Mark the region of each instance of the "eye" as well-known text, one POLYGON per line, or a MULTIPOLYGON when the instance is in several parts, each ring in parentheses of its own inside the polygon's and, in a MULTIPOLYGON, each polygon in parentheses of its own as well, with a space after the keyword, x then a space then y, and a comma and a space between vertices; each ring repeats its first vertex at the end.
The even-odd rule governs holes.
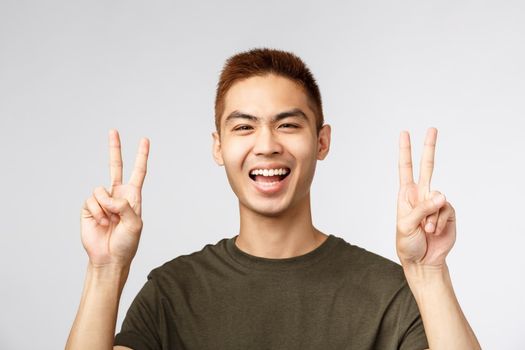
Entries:
POLYGON ((236 131, 242 131, 251 130, 252 128, 251 126, 247 125, 241 125, 239 126, 234 128, 233 130, 236 131))
POLYGON ((289 128, 298 128, 299 126, 294 124, 286 123, 282 124, 281 123, 280 127, 289 128))

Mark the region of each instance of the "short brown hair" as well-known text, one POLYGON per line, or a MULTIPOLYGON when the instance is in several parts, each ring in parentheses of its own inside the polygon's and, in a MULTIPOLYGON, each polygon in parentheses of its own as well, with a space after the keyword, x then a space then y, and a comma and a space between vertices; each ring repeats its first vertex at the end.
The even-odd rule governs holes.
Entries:
POLYGON ((257 48, 251 50, 239 53, 232 56, 226 61, 221 73, 217 87, 215 103, 215 123, 217 131, 220 133, 220 120, 221 116, 224 111, 224 101, 226 94, 233 84, 238 81, 255 76, 263 76, 271 73, 290 79, 303 87, 313 108, 312 108, 316 116, 316 124, 318 133, 324 123, 320 90, 313 75, 309 69, 301 59, 293 53, 274 49, 262 48, 257 48))

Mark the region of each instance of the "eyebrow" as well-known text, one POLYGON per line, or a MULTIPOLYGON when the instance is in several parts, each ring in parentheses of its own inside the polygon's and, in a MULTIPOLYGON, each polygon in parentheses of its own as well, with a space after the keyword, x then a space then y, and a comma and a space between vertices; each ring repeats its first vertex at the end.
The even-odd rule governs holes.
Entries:
MULTIPOLYGON (((273 123, 274 122, 290 117, 298 117, 308 122, 308 118, 306 115, 301 109, 297 108, 293 108, 293 109, 276 114, 272 119, 273 123)), ((256 123, 260 119, 256 116, 241 112, 237 110, 231 113, 227 116, 225 120, 225 125, 235 119, 246 119, 256 123)))

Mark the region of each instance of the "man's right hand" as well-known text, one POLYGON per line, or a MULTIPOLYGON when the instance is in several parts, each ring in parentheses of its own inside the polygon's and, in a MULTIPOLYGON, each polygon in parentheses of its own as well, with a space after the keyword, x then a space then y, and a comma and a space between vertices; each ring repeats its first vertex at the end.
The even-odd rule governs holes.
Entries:
POLYGON ((145 138, 141 139, 133 171, 130 180, 127 184, 122 184, 122 173, 123 171, 120 138, 117 130, 112 129, 109 133, 110 169, 111 186, 109 192, 103 187, 97 187, 89 198, 83 204, 81 212, 81 237, 82 243, 89 257, 90 263, 93 267, 117 266, 124 267, 129 267, 138 247, 139 240, 143 224, 141 217, 141 192, 147 168, 147 160, 149 152, 149 140, 145 138))

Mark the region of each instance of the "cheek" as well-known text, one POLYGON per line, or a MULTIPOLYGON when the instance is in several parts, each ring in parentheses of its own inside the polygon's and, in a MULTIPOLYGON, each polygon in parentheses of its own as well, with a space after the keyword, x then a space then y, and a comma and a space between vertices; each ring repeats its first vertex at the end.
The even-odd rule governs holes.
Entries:
POLYGON ((294 156, 300 167, 298 170, 300 172, 298 180, 301 183, 305 186, 309 186, 313 179, 315 171, 316 165, 316 144, 309 143, 305 142, 299 143, 299 142, 295 144, 293 152, 294 156))
POLYGON ((242 168, 245 159, 249 151, 249 146, 248 148, 247 142, 230 142, 226 144, 223 144, 222 151, 222 155, 224 163, 226 170, 231 169, 232 172, 238 173, 240 168, 242 168))
POLYGON ((308 142, 303 139, 298 139, 293 142, 289 142, 289 149, 290 151, 299 162, 305 166, 311 162, 315 163, 317 147, 317 143, 308 142))

